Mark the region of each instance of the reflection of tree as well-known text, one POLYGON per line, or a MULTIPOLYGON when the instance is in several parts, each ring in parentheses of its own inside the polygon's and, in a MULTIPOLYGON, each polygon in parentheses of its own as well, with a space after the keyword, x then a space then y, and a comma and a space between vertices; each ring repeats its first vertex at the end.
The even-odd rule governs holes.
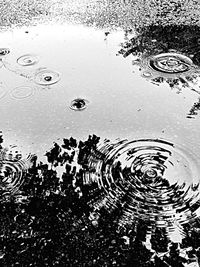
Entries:
MULTIPOLYGON (((188 228, 180 248, 175 244, 170 242, 165 228, 155 227, 149 242, 149 246, 146 245, 149 229, 146 222, 142 220, 135 220, 129 227, 118 228, 118 223, 121 213, 120 207, 110 211, 102 207, 95 218, 93 203, 101 196, 101 191, 93 184, 84 183, 84 174, 89 171, 88 165, 91 155, 96 153, 100 138, 94 135, 83 141, 78 142, 75 138, 63 139, 62 146, 56 143, 46 154, 48 165, 37 161, 35 156, 33 164, 25 175, 23 184, 20 189, 22 194, 27 196, 27 200, 23 202, 18 200, 14 195, 5 201, 0 201, 0 241, 0 258, 1 266, 128 266, 152 267, 161 266, 181 266, 186 262, 191 263, 190 255, 198 257, 198 248, 200 244, 197 234, 200 228, 197 221, 194 231, 188 223, 188 228), (57 167, 63 167, 62 180, 58 173, 57 167), (193 248, 192 255, 190 248, 188 251, 188 246, 193 248)), ((97 155, 103 159, 101 153, 97 155)), ((0 135, 0 144, 3 141, 0 135)))
POLYGON ((200 110, 200 99, 199 97, 198 102, 195 102, 189 112, 187 116, 187 118, 194 118, 194 116, 198 115, 198 111, 200 110))
POLYGON ((171 49, 187 54, 194 55, 196 58, 195 64, 198 64, 200 50, 199 46, 200 42, 200 29, 198 26, 180 25, 171 25, 163 27, 164 26, 156 26, 152 25, 145 28, 140 28, 136 36, 125 42, 122 46, 122 50, 120 51, 125 57, 132 53, 136 54, 140 53, 144 54, 144 53, 149 55, 163 53, 167 52, 171 49))
MULTIPOLYGON (((139 66, 140 71, 144 73, 141 75, 151 82, 158 85, 162 83, 167 83, 171 89, 175 89, 177 93, 181 92, 183 88, 187 88, 199 94, 200 93, 199 89, 198 80, 200 76, 200 45, 200 27, 196 26, 182 25, 157 26, 153 25, 145 28, 139 28, 136 35, 123 43, 119 53, 126 57, 132 54, 135 58, 133 62, 134 65, 139 66), (148 63, 148 58, 162 54, 163 53, 175 53, 186 56, 193 62, 188 71, 181 73, 165 73, 151 68, 148 63)), ((187 117, 190 118, 197 115, 197 112, 200 108, 199 101, 193 105, 187 117)), ((124 33, 127 40, 128 33, 124 33)))

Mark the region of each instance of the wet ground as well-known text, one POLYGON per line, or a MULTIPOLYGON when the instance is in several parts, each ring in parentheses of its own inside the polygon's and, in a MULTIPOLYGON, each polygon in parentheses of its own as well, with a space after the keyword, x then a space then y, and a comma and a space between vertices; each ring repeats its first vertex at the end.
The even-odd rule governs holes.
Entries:
POLYGON ((179 266, 196 267, 200 265, 200 227, 199 223, 200 209, 200 147, 199 143, 200 121, 200 27, 198 18, 200 6, 198 1, 46 1, 0 1, 0 7, 2 11, 1 22, 0 71, 0 127, 1 133, 0 144, 0 210, 0 266, 149 266, 179 266))

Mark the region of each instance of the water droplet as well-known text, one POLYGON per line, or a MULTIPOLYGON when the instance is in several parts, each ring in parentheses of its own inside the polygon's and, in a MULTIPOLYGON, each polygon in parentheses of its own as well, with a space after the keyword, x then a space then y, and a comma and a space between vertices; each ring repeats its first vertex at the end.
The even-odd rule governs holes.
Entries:
POLYGON ((11 92, 11 96, 16 99, 18 99, 18 100, 27 98, 33 95, 34 91, 35 90, 31 87, 27 86, 21 86, 14 88, 11 92))
POLYGON ((120 224, 132 224, 137 219, 146 221, 150 228, 157 222, 166 222, 162 225, 171 231, 176 228, 190 222, 198 215, 200 207, 200 197, 199 193, 200 185, 200 167, 194 155, 186 149, 162 140, 157 140, 146 139, 130 141, 125 140, 112 143, 106 140, 103 144, 99 144, 97 151, 89 156, 89 172, 85 173, 85 181, 90 184, 97 183, 99 190, 99 199, 94 201, 94 205, 97 212, 103 207, 110 211, 115 210, 120 203, 122 209, 122 216, 120 220, 120 224))
POLYGON ((6 48, 0 48, 0 59, 4 57, 5 56, 10 53, 10 49, 6 48))
POLYGON ((20 57, 17 59, 17 63, 22 66, 30 66, 35 64, 38 63, 38 57, 34 55, 29 54, 25 54, 27 55, 24 55, 20 57))
POLYGON ((87 105, 89 102, 90 101, 80 98, 76 98, 78 99, 74 99, 71 103, 70 107, 71 109, 76 111, 80 111, 84 110, 87 106, 87 105))
POLYGON ((183 55, 175 53, 163 53, 158 55, 150 57, 149 60, 149 66, 153 69, 160 72, 167 73, 171 73, 169 74, 176 73, 182 73, 187 71, 190 69, 190 65, 192 65, 192 60, 189 58, 183 55))
POLYGON ((57 72, 46 69, 43 69, 36 72, 34 80, 37 84, 44 85, 49 85, 57 83, 60 79, 60 74, 57 72))
POLYGON ((0 189, 2 193, 2 196, 10 195, 14 194, 18 192, 24 180, 24 176, 29 168, 32 166, 32 160, 33 156, 29 155, 27 158, 23 159, 19 159, 19 160, 11 155, 10 154, 7 149, 2 149, 0 152, 0 189))

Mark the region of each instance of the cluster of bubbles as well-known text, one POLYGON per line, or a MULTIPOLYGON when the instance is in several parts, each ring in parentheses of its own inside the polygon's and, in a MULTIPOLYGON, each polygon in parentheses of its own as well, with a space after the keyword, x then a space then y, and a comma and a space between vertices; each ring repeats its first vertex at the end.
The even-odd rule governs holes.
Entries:
POLYGON ((128 224, 132 224, 137 220, 141 220, 145 221, 149 228, 156 227, 162 227, 168 230, 169 235, 179 229, 180 236, 184 236, 182 226, 195 220, 200 214, 200 195, 199 191, 200 187, 200 167, 195 156, 187 150, 183 148, 162 140, 143 139, 131 141, 124 140, 113 143, 106 141, 98 147, 97 151, 90 155, 88 170, 85 174, 84 183, 89 184, 97 183, 99 190, 99 198, 96 198, 92 204, 97 215, 103 206, 109 211, 122 207, 122 214, 119 225, 123 226, 128 224))
POLYGON ((19 153, 14 154, 7 148, 5 148, 0 150, 0 190, 1 198, 6 198, 12 195, 19 194, 21 185, 23 184, 25 177, 26 174, 28 170, 32 165, 32 161, 33 157, 32 155, 28 155, 28 157, 24 159, 22 159, 22 155, 19 153))

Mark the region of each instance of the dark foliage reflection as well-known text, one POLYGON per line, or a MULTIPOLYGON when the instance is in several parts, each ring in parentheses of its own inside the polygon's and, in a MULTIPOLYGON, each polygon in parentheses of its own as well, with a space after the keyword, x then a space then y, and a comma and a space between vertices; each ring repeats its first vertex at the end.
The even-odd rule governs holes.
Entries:
POLYGON ((172 144, 162 140, 141 140, 129 141, 125 140, 112 142, 108 140, 101 141, 99 137, 92 135, 85 141, 78 141, 74 138, 64 139, 62 144, 54 143, 53 147, 46 153, 47 163, 38 161, 36 155, 30 155, 23 166, 23 157, 20 153, 6 149, 1 145, 1 182, 0 247, 0 259, 2 266, 167 266, 187 266, 191 263, 197 263, 200 256, 199 251, 199 196, 198 192, 199 180, 199 168, 193 155, 172 144), (20 183, 17 174, 21 170, 20 183), (15 165, 19 168, 10 167, 15 165))
MULTIPOLYGON (((118 52, 125 57, 132 55, 133 57, 133 65, 138 66, 142 76, 151 82, 158 85, 162 83, 168 84, 170 88, 175 90, 179 94, 185 87, 199 94, 200 94, 200 88, 199 84, 200 80, 200 52, 199 48, 200 38, 200 28, 196 26, 179 25, 181 26, 173 25, 175 26, 151 26, 140 29, 134 37, 128 39, 128 36, 132 34, 131 31, 126 33, 126 37, 127 41, 122 45, 122 49, 118 52)), ((199 108, 199 104, 195 102, 188 114, 187 118, 194 118, 199 108)))

